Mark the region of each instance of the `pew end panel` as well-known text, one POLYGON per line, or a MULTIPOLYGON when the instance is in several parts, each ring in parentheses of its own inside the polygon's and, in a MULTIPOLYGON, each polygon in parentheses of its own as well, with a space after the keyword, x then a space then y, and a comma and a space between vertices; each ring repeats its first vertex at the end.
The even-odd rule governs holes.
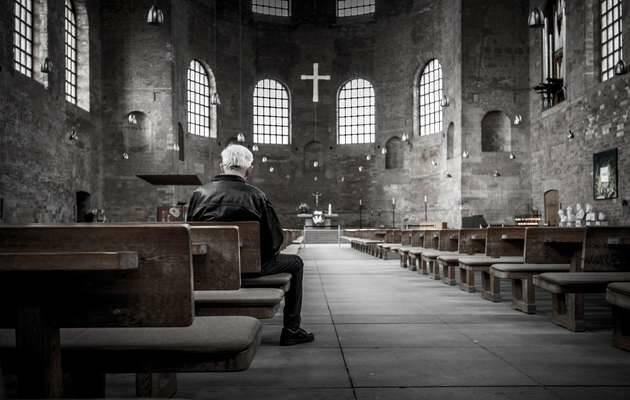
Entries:
POLYGON ((238 290, 241 285, 241 273, 240 244, 239 228, 235 226, 205 226, 191 225, 191 238, 193 242, 193 248, 194 290, 238 290), (196 251, 194 247, 205 247, 205 253, 196 251))
POLYGON ((459 238, 458 243, 458 252, 461 254, 471 255, 476 254, 484 254, 485 252, 486 242, 485 244, 487 230, 480 228, 476 228, 472 229, 461 229, 459 238))

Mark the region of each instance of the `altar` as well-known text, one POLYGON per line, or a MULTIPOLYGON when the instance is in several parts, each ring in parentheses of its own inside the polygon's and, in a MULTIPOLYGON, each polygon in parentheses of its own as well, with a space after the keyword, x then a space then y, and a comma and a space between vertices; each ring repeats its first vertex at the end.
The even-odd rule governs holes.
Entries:
POLYGON ((304 227, 332 227, 338 224, 333 224, 334 220, 339 218, 338 214, 329 213, 325 213, 321 211, 315 211, 312 213, 302 213, 297 215, 298 218, 304 219, 304 227))

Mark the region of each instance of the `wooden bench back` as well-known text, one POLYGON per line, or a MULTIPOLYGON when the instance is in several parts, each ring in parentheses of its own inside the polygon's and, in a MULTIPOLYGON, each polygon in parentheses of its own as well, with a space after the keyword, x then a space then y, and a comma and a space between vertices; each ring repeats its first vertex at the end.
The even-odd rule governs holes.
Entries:
POLYGON ((191 222, 190 226, 237 226, 239 231, 240 243, 240 257, 241 273, 256 273, 261 272, 261 255, 260 230, 259 223, 254 221, 240 222, 218 222, 213 221, 209 222, 191 222))
POLYGON ((47 312, 59 327, 152 327, 185 326, 192 324, 194 312, 193 301, 191 238, 188 225, 128 225, 76 224, 72 225, 36 225, 0 226, 0 253, 99 252, 137 252, 138 268, 127 271, 115 271, 63 272, 59 271, 3 272, 0 278, 0 327, 15 328, 15 311, 29 304, 45 304, 47 312))
POLYGON ((425 230, 413 230, 411 236, 411 246, 414 247, 423 247, 424 243, 425 230))
POLYGON ((460 229, 459 233, 458 248, 458 252, 462 254, 482 254, 485 252, 486 244, 486 240, 487 230, 480 228, 468 228, 464 229, 460 229))
POLYGON ((582 259, 583 260, 580 271, 630 271, 630 227, 586 227, 585 240, 583 248, 582 259))
MULTIPOLYGON (((535 227, 534 227, 528 227, 526 230, 525 245, 525 263, 540 264, 566 264, 575 261, 575 255, 581 251, 584 242, 585 232, 584 228, 535 227)), ((571 266, 572 270, 576 270, 577 266, 571 266)))
POLYGON ((457 251, 458 249, 459 234, 459 230, 453 229, 444 229, 439 231, 440 238, 439 239, 439 251, 457 251))
POLYGON ((415 230, 411 230, 407 229, 408 230, 403 230, 401 233, 401 244, 404 246, 411 246, 412 244, 412 238, 415 230))
POLYGON ((438 230, 425 230, 424 233, 424 238, 423 247, 427 249, 438 249, 439 247, 440 235, 440 231, 438 230))
POLYGON ((523 227, 492 227, 487 229, 486 246, 485 254, 490 257, 513 256, 523 256, 524 252, 525 228, 523 227))
POLYGON ((240 277, 241 273, 240 245, 239 228, 235 226, 207 226, 191 225, 191 240, 194 245, 203 244, 207 249, 206 254, 193 254, 194 280, 194 289, 202 291, 211 290, 238 290, 241 285, 240 277))
POLYGON ((401 230, 397 229, 388 229, 387 231, 386 229, 385 239, 385 243, 401 243, 401 237, 402 233, 401 230))

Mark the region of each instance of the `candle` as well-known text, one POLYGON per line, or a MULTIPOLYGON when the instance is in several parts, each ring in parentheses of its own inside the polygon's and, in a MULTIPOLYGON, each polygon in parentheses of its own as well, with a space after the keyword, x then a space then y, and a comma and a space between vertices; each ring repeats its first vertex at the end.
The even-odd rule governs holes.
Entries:
POLYGON ((362 199, 359 200, 359 205, 362 206, 362 199))
POLYGON ((396 199, 394 198, 392 198, 392 205, 395 205, 396 201, 396 199))
POLYGON ((428 196, 424 195, 424 202, 427 203, 428 201, 427 197, 428 196))
POLYGON ((332 213, 332 206, 329 202, 328 207, 328 214, 331 215, 332 213))

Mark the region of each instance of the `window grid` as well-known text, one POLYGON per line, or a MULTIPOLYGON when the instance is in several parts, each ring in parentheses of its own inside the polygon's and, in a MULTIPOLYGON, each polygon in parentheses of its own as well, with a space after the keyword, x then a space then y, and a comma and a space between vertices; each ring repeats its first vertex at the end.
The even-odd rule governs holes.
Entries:
POLYGON ((366 80, 362 79, 355 79, 348 82, 340 89, 338 97, 338 144, 350 144, 371 143, 375 142, 376 119, 375 114, 375 96, 372 84, 366 80))
POLYGON ((290 108, 288 91, 281 82, 271 79, 263 79, 257 83, 254 91, 253 106, 253 133, 254 143, 267 144, 279 144, 286 145, 290 144, 290 108))
POLYGON ((622 50, 623 46, 622 35, 622 0, 601 0, 601 74, 602 81, 606 81, 614 76, 614 68, 616 64, 622 57, 622 50))
POLYGON ((375 13, 375 0, 337 0, 337 17, 346 17, 362 15, 371 14, 375 13))
POLYGON ((77 60, 77 27, 75 10, 71 0, 65 0, 65 90, 66 100, 73 104, 77 104, 77 69, 78 65, 77 60))
POLYGON ((274 16, 285 17, 290 17, 290 0, 252 0, 252 11, 255 13, 274 16))
POLYGON ((443 91, 442 70, 439 61, 434 59, 427 64, 422 72, 419 87, 419 96, 420 136, 430 135, 441 132, 443 128, 443 116, 442 103, 443 91))
POLYGON ((188 126, 188 133, 204 137, 210 137, 210 89, 208 73, 204 67, 200 62, 193 60, 190 64, 187 75, 187 90, 188 126))
POLYGON ((13 39, 14 69, 28 77, 32 77, 33 69, 33 5, 32 0, 14 0, 14 24, 13 39))

